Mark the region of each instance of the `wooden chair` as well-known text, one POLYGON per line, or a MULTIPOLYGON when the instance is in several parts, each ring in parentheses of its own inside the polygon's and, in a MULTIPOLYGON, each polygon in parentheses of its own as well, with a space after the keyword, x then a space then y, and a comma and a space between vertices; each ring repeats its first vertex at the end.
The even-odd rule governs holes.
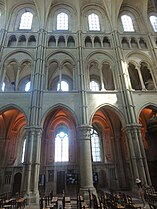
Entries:
POLYGON ((126 208, 133 209, 141 209, 142 208, 141 205, 142 204, 134 203, 131 196, 129 195, 128 195, 126 196, 127 200, 126 208))

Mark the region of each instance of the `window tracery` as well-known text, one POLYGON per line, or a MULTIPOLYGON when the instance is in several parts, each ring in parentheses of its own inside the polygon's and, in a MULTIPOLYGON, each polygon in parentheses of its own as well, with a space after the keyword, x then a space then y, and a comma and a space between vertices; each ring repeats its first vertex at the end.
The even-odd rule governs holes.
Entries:
POLYGON ((69 139, 68 134, 63 130, 62 132, 60 129, 60 132, 56 134, 55 143, 55 162, 68 162, 69 160, 69 139))

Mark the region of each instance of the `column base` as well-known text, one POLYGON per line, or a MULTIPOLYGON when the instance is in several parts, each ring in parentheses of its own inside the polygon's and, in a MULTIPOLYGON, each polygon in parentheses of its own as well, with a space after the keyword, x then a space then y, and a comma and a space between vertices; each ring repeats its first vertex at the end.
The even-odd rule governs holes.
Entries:
POLYGON ((81 187, 79 192, 84 198, 84 199, 88 201, 90 199, 90 195, 94 194, 95 195, 97 196, 97 193, 95 187, 81 187))
POLYGON ((31 204, 29 205, 28 205, 24 208, 27 209, 39 209, 40 207, 38 203, 38 205, 36 204, 31 204))
POLYGON ((28 195, 27 193, 25 197, 27 198, 27 207, 29 208, 30 205, 32 205, 34 209, 35 208, 37 208, 35 207, 39 208, 39 199, 40 199, 39 195, 39 191, 35 191, 37 192, 29 192, 28 195))

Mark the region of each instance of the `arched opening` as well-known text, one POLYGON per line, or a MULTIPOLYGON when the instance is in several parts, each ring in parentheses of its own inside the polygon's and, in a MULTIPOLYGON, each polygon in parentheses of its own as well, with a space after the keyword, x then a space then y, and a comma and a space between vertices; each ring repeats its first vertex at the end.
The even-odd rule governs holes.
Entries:
POLYGON ((68 30, 69 26, 68 24, 69 22, 68 21, 69 17, 68 16, 65 12, 62 12, 58 14, 57 17, 57 30, 68 30))
POLYGON ((57 62, 56 61, 52 61, 49 66, 48 71, 47 84, 47 88, 48 90, 59 91, 66 91, 73 90, 73 71, 73 67, 72 63, 66 61, 62 67, 59 67, 57 62))
POLYGON ((157 188, 156 174, 157 172, 157 142, 156 138, 157 134, 157 107, 152 105, 149 105, 142 109, 141 113, 140 111, 139 122, 142 126, 141 130, 142 138, 143 143, 149 169, 149 171, 152 183, 152 184, 156 190, 157 188))
POLYGON ((94 47, 97 48, 101 48, 101 42, 99 37, 95 37, 94 40, 94 47))
POLYGON ((44 123, 44 133, 42 141, 41 161, 42 163, 41 165, 43 173, 40 173, 40 175, 46 174, 45 191, 49 193, 53 189, 54 194, 62 194, 64 189, 65 193, 72 194, 78 190, 78 178, 73 181, 70 178, 70 176, 77 178, 79 169, 77 160, 78 158, 78 143, 76 139, 76 124, 73 113, 67 109, 61 106, 54 109, 48 113, 44 123), (45 166, 45 162, 49 166, 47 167, 45 166))
POLYGON ((13 186, 12 195, 15 196, 16 194, 20 194, 21 185, 22 175, 21 173, 16 173, 14 177, 13 186))
POLYGON ((128 15, 122 15, 121 18, 122 23, 124 31, 127 32, 134 32, 134 27, 132 18, 128 15))
POLYGON ((141 82, 139 76, 138 71, 135 66, 131 63, 129 63, 128 68, 129 75, 132 88, 132 89, 137 90, 141 90, 142 89, 141 82))
POLYGON ((99 16, 97 14, 93 13, 89 15, 88 16, 88 23, 89 31, 100 31, 100 27, 99 16))
POLYGON ((114 90, 115 88, 114 82, 113 75, 111 67, 108 63, 103 63, 102 68, 102 78, 103 76, 102 80, 103 78, 104 88, 107 90, 114 90))
POLYGON ((102 188, 115 190, 125 188, 129 189, 131 182, 128 180, 126 183, 126 179, 130 179, 131 175, 128 169, 127 161, 128 151, 126 143, 127 143, 124 134, 122 130, 122 124, 119 117, 115 111, 111 107, 105 106, 97 110, 93 116, 92 121, 92 125, 93 129, 91 133, 91 137, 94 138, 94 142, 91 142, 92 149, 92 153, 93 169, 94 175, 97 175, 98 180, 95 184, 97 188, 103 187, 102 188), (106 165, 109 167, 106 169, 106 165), (107 171, 108 175, 105 175, 107 171))
POLYGON ((140 68, 141 74, 143 79, 143 83, 144 83, 146 89, 149 90, 153 90, 155 88, 154 83, 152 76, 151 70, 149 68, 147 63, 143 62, 142 61, 140 68))
POLYGON ((23 164, 21 162, 21 158, 23 147, 22 149, 23 138, 25 134, 25 128, 27 123, 25 115, 18 109, 14 107, 8 107, 8 108, 0 112, 0 159, 1 176, 4 176, 4 182, 1 186, 2 191, 6 191, 11 193, 14 195, 20 192, 21 184, 21 177, 22 179, 21 173, 19 173, 19 170, 21 172, 23 168, 23 164), (18 173, 14 176, 13 176, 15 172, 18 172, 18 173))
POLYGON ((26 119, 23 113, 19 110, 15 108, 8 108, 8 109, 0 113, 0 140, 0 160, 1 158, 0 164, 1 166, 6 165, 19 165, 21 162, 21 158, 22 148, 21 143, 22 141, 21 130, 23 130, 26 124, 26 119))
POLYGON ((90 48, 92 48, 92 41, 90 37, 86 37, 85 40, 85 47, 90 48))
POLYGON ((23 29, 30 30, 32 28, 33 14, 32 13, 27 11, 28 12, 24 12, 21 16, 20 22, 19 29, 23 29))

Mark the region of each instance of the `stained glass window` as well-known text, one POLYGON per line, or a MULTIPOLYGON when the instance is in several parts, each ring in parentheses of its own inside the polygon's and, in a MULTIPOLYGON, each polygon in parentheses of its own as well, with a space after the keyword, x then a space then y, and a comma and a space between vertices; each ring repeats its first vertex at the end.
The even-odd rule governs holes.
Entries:
POLYGON ((60 132, 56 135, 55 142, 55 162, 68 162, 69 160, 69 139, 67 133, 60 131, 62 132, 60 132))

